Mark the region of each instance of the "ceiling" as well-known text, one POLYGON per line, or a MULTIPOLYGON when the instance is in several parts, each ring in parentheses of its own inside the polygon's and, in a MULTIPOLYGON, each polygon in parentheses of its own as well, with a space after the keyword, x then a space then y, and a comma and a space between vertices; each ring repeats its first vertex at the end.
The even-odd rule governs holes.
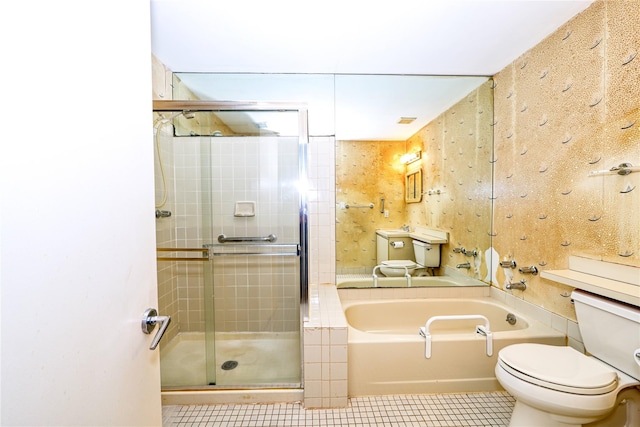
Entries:
MULTIPOLYGON (((281 0, 261 1, 239 0, 218 1, 206 0, 151 0, 152 53, 172 71, 188 73, 271 73, 432 75, 447 76, 493 76, 589 5, 595 0, 398 0, 380 3, 369 0, 281 0)), ((446 104, 446 109, 462 98, 460 90, 425 93, 424 112, 415 105, 415 97, 399 96, 393 103, 393 111, 386 111, 386 120, 394 118, 383 139, 404 139, 407 128, 398 127, 396 123, 400 116, 416 116, 423 120, 433 119, 434 111, 446 104), (403 110, 402 97, 413 103, 403 110)), ((193 90, 213 99, 226 99, 218 93, 207 93, 207 86, 200 82, 193 90)), ((368 124, 381 124, 381 119, 374 110, 363 116, 371 117, 368 124)), ((363 93, 375 91, 381 87, 378 81, 375 86, 363 87, 363 93)), ((361 108, 370 107, 371 100, 362 98, 361 108)), ((340 98, 336 92, 336 115, 340 109, 340 98)), ((349 108, 357 107, 358 102, 351 98, 349 108)), ((367 124, 359 123, 361 129, 367 124)))

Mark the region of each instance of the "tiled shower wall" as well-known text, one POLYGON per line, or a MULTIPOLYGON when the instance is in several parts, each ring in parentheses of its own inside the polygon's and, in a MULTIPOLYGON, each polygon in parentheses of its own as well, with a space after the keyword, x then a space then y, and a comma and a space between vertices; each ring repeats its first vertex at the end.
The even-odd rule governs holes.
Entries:
MULTIPOLYGON (((176 239, 175 190, 174 156, 172 138, 169 126, 159 126, 154 137, 155 181, 155 201, 157 209, 172 211, 172 216, 167 218, 156 218, 156 241, 157 247, 177 247, 176 239), (162 159, 162 168, 164 172, 164 184, 163 181, 159 159, 162 159), (163 205, 162 202, 166 193, 166 200, 163 205), (158 147, 160 152, 160 158, 158 154, 158 147)), ((158 278, 158 309, 161 314, 168 315, 173 319, 165 333, 167 342, 177 335, 179 329, 178 288, 177 264, 173 262, 159 262, 157 268, 158 278)))
MULTIPOLYGON (((275 251, 295 254, 299 235, 298 167, 298 137, 222 137, 211 139, 211 189, 205 193, 211 194, 213 238, 221 234, 229 236, 266 236, 272 234, 277 236, 277 244, 290 244, 275 251), (241 201, 255 202, 255 216, 235 216, 235 204, 241 201)), ((299 274, 295 256, 260 256, 234 255, 213 257, 213 270, 216 331, 243 332, 278 332, 299 330, 299 274)), ((214 249, 214 253, 227 253, 237 250, 227 245, 214 249)), ((248 245, 236 248, 242 252, 255 252, 248 245)))
POLYGON ((309 241, 309 282, 317 284, 328 283, 335 283, 336 265, 336 238, 335 234, 336 226, 335 195, 336 180, 335 163, 335 139, 331 137, 310 137, 308 149, 308 219, 309 241))
MULTIPOLYGON (((199 192, 201 184, 200 166, 201 162, 200 143, 199 138, 174 138, 170 132, 171 125, 161 127, 160 141, 163 167, 167 185, 167 204, 159 209, 172 211, 170 218, 160 218, 156 220, 157 246, 173 248, 200 248, 203 243, 200 227, 202 220, 202 210, 199 192)), ((179 332, 191 332, 204 331, 204 306, 203 275, 205 263, 196 261, 159 261, 158 266, 159 312, 172 316, 173 320, 169 327, 167 338, 171 339, 179 332)), ((156 204, 160 201, 164 192, 158 160, 156 155, 156 204)), ((196 257, 200 254, 188 253, 164 253, 159 252, 158 256, 183 256, 196 257)))
MULTIPOLYGON (((495 104, 495 187, 493 244, 500 257, 513 257, 520 266, 536 266, 540 269, 566 269, 570 255, 579 255, 616 263, 640 266, 640 174, 589 176, 592 171, 607 170, 624 162, 640 166, 640 59, 636 56, 640 51, 640 1, 598 1, 564 25, 534 48, 524 54, 495 76, 494 100, 495 104)), ((570 289, 537 276, 521 275, 515 270, 515 280, 527 279, 527 290, 513 292, 523 299, 574 319, 573 308, 567 294, 570 289)), ((506 280, 503 270, 498 270, 499 287, 504 286, 506 280)))

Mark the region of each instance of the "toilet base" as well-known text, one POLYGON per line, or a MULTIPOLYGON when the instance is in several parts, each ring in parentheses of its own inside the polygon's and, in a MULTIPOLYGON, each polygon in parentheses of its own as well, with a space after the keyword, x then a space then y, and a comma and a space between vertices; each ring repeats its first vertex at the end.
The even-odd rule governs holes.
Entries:
POLYGON ((572 424, 559 421, 546 412, 534 408, 516 400, 513 412, 510 420, 509 427, 530 427, 534 426, 543 427, 573 427, 580 426, 583 424, 572 424))
POLYGON ((640 385, 623 390, 618 396, 616 407, 613 412, 606 417, 598 421, 584 425, 584 427, 625 427, 640 426, 640 385))
POLYGON ((510 420, 509 427, 529 427, 533 426, 544 427, 623 427, 640 426, 640 387, 636 386, 621 391, 618 395, 615 409, 609 414, 604 417, 592 422, 584 423, 587 420, 571 419, 549 413, 532 407, 517 400, 510 420))

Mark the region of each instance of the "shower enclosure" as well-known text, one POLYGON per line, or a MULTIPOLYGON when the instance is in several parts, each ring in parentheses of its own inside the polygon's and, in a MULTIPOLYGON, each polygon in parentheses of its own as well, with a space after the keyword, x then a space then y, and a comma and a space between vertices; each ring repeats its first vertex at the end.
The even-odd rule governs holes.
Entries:
POLYGON ((272 388, 301 388, 301 337, 302 315, 307 300, 307 234, 305 184, 306 180, 307 112, 305 106, 273 103, 245 103, 194 101, 154 101, 154 127, 156 159, 156 213, 157 223, 159 312, 173 318, 161 344, 162 390, 272 388))

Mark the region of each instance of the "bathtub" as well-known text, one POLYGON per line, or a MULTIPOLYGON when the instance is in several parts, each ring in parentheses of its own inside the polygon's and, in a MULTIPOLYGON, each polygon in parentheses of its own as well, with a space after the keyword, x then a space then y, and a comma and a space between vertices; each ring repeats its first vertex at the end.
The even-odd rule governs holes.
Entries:
MULTIPOLYGON (((482 286, 487 287, 487 284, 475 279, 467 277, 437 276, 417 276, 411 278, 411 287, 451 287, 482 286)), ((368 278, 353 278, 339 279, 336 285, 339 288, 371 288, 374 286, 373 277, 368 278)), ((395 288, 408 287, 408 280, 404 277, 386 277, 382 276, 377 278, 377 287, 382 288, 395 288)))
POLYGON ((502 390, 494 374, 498 351, 508 345, 523 342, 534 342, 555 345, 566 345, 565 335, 546 326, 537 321, 529 319, 492 298, 435 298, 431 299, 401 299, 346 301, 342 303, 348 325, 348 396, 493 391, 502 390), (479 314, 489 319, 493 342, 492 356, 487 356, 486 337, 476 333, 476 325, 485 323, 480 320, 445 320, 434 322, 429 326, 432 338, 431 356, 428 360, 425 355, 425 338, 419 334, 419 328, 424 327, 428 319, 433 316, 479 314), (506 321, 508 313, 515 314, 517 321, 513 326, 506 321))

